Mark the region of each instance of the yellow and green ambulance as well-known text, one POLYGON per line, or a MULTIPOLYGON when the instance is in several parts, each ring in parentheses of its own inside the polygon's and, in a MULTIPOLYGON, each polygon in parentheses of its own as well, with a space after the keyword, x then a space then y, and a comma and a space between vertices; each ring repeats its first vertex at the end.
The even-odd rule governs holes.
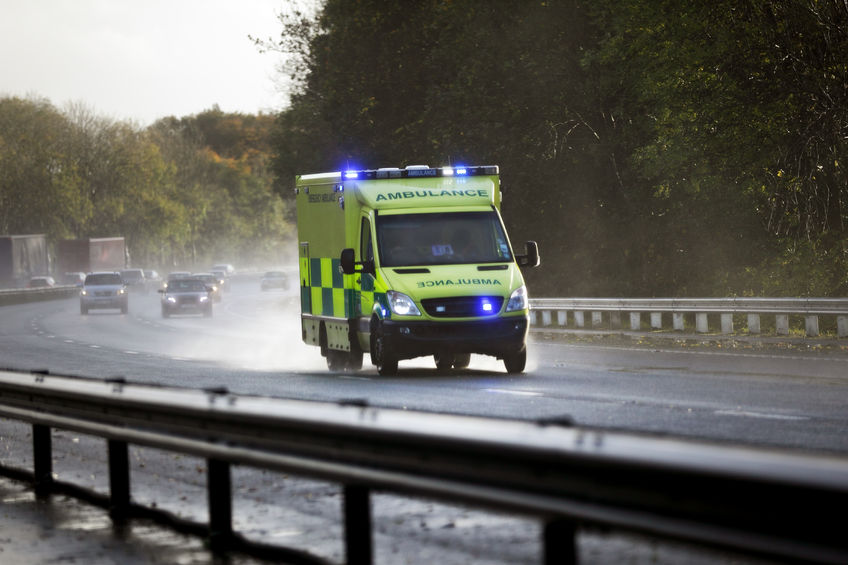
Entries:
POLYGON ((296 177, 296 194, 302 333, 304 343, 319 346, 330 370, 360 370, 365 351, 382 376, 396 373, 399 360, 432 355, 438 369, 467 368, 472 353, 489 355, 503 360, 508 373, 521 373, 525 367, 529 314, 528 294, 519 266, 538 266, 539 258, 536 242, 527 241, 524 254, 515 256, 499 214, 501 196, 497 166, 447 167, 412 166, 300 175, 296 177))

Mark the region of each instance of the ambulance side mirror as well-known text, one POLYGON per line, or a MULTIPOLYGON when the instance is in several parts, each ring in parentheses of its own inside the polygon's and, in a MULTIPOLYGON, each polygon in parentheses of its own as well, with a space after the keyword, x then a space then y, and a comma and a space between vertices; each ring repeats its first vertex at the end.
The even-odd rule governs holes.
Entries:
POLYGON ((355 252, 353 248, 346 248, 342 250, 340 260, 340 264, 343 274, 349 275, 355 273, 355 252))
POLYGON ((540 258, 538 250, 538 244, 534 241, 526 241, 525 246, 526 251, 524 255, 515 256, 519 266, 536 267, 540 266, 540 258))

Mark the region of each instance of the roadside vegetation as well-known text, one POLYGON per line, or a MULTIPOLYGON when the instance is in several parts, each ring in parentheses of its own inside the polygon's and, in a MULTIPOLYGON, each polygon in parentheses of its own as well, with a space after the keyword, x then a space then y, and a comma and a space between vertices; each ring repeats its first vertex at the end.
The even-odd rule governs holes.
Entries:
POLYGON ((848 292, 848 7, 843 0, 769 0, 761 2, 668 0, 413 1, 403 2, 327 0, 317 20, 284 17, 282 41, 264 46, 299 56, 289 70, 299 88, 289 109, 279 116, 275 137, 275 165, 281 195, 288 199, 293 174, 353 167, 465 164, 500 164, 504 189, 503 212, 514 246, 530 238, 539 241, 543 267, 526 272, 534 296, 845 296, 848 292))
POLYGON ((526 273, 533 296, 846 296, 848 289, 848 8, 843 0, 768 0, 764 2, 661 0, 536 0, 419 0, 404 2, 325 0, 315 19, 290 12, 280 16, 281 37, 256 44, 286 54, 284 74, 292 86, 291 102, 279 115, 230 115, 213 108, 194 116, 164 119, 144 130, 94 117, 80 109, 59 112, 44 100, 0 99, 0 233, 46 233, 54 237, 126 235, 134 257, 166 265, 206 257, 276 257, 292 249, 293 175, 356 167, 497 163, 502 169, 504 215, 514 246, 532 238, 539 241, 543 267, 526 273))
POLYGON ((105 119, 78 105, 60 111, 45 99, 0 98, 0 234, 46 234, 50 242, 68 238, 125 236, 134 266, 165 269, 224 261, 245 264, 276 264, 295 254, 289 250, 292 230, 285 203, 272 189, 273 175, 269 167, 271 156, 268 138, 275 119, 272 115, 226 114, 215 108, 187 118, 165 118, 142 130, 129 123, 105 119))

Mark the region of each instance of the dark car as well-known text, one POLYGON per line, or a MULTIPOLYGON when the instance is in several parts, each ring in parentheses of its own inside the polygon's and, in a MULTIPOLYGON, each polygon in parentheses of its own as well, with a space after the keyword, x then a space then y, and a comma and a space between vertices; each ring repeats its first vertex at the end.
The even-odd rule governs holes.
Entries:
POLYGON ((281 271, 268 271, 263 276, 260 283, 261 290, 264 291, 271 289, 288 289, 289 284, 287 275, 281 271))
POLYGON ((161 294, 161 310, 163 319, 175 314, 201 314, 205 317, 211 317, 213 312, 212 307, 213 301, 211 295, 212 289, 202 280, 194 278, 178 278, 168 282, 166 288, 158 290, 161 294))
POLYGON ((87 275, 80 293, 80 306, 81 314, 87 314, 90 309, 109 308, 119 308, 123 314, 128 312, 128 293, 120 273, 116 272, 94 272, 87 275))

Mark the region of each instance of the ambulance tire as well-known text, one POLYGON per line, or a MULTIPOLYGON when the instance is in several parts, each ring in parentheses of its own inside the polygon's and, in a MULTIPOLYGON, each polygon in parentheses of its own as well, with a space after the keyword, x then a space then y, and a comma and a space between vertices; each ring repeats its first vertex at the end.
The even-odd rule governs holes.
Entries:
POLYGON ((463 369, 467 368, 470 364, 471 354, 467 353, 465 354, 458 354, 454 356, 453 367, 456 369, 463 369))
POLYGON ((514 374, 522 373, 524 371, 526 364, 526 347, 517 352, 508 354, 503 359, 507 373, 514 374))
POLYGON ((371 349, 372 361, 381 376, 390 376, 397 374, 398 364, 398 359, 391 350, 384 335, 381 322, 376 322, 372 328, 371 339, 371 349))
POLYGON ((447 371, 451 369, 454 365, 455 359, 454 355, 447 353, 438 353, 434 355, 434 360, 438 371, 447 371))

